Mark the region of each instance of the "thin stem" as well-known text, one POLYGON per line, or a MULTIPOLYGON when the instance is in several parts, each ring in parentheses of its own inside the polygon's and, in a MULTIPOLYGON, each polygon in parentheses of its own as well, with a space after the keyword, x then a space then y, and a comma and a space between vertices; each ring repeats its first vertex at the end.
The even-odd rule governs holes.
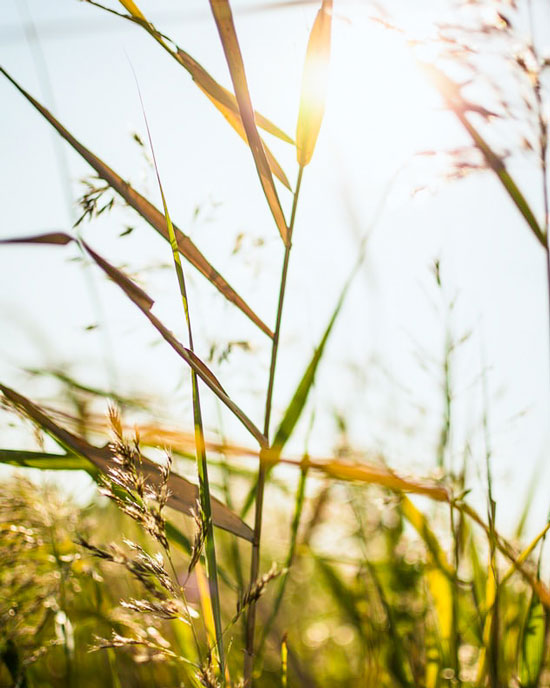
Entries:
MULTIPOLYGON (((548 299, 549 347, 550 345, 550 239, 549 224, 550 204, 548 188, 548 125, 544 113, 544 106, 542 98, 540 74, 537 73, 534 85, 534 92, 537 108, 537 116, 539 128, 539 150, 541 169, 543 198, 544 218, 543 226, 545 237, 545 245, 548 299)), ((534 23, 534 12, 531 0, 529 0, 528 5, 529 22, 530 28, 532 49, 535 59, 539 64, 539 57, 535 38, 534 23)))
MULTIPOLYGON (((276 319, 272 347, 266 402, 264 424, 264 434, 269 440, 269 431, 272 407, 272 401, 282 317, 293 232, 304 167, 300 166, 297 179, 288 231, 288 242, 286 246, 281 277, 276 319)), ((261 452, 255 503, 255 518, 250 571, 250 585, 254 584, 259 575, 260 555, 260 546, 262 525, 264 492, 267 468, 261 452)), ((247 688, 252 685, 252 676, 254 657, 254 648, 256 609, 256 604, 254 600, 250 605, 247 613, 246 636, 246 646, 244 664, 244 683, 247 688)))
POLYGON ((275 373, 277 358, 282 316, 286 288, 287 276, 291 247, 292 247, 292 238, 303 172, 304 168, 301 166, 299 169, 292 209, 288 235, 288 243, 285 249, 284 259, 281 278, 277 312, 272 348, 268 387, 266 398, 266 402, 264 426, 264 434, 269 440, 269 431, 272 405, 272 401, 275 373))

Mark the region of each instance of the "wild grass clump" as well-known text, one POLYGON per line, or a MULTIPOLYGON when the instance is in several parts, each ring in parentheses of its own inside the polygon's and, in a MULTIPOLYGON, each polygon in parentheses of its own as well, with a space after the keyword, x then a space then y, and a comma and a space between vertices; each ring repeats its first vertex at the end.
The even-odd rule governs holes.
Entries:
MULTIPOLYGON (((321 1, 307 42, 295 136, 291 137, 254 109, 235 22, 228 0, 209 1, 231 80, 232 91, 216 81, 198 61, 152 24, 133 0, 119 0, 124 12, 87 0, 88 4, 146 32, 187 74, 248 147, 281 252, 281 279, 273 286, 276 304, 272 328, 242 297, 171 218, 138 83, 135 77, 162 207, 158 208, 80 141, 3 67, 0 72, 94 171, 80 201, 81 212, 71 232, 58 231, 1 240, 5 251, 44 245, 74 251, 95 266, 139 312, 174 354, 174 380, 188 370, 193 427, 170 427, 124 394, 83 385, 64 371, 53 371, 69 404, 39 404, 1 383, 3 410, 32 424, 37 450, 0 449, 0 460, 12 466, 87 472, 103 497, 85 505, 73 503, 58 489, 17 478, 7 482, 0 498, 0 685, 31 686, 243 686, 326 686, 543 688, 550 686, 550 590, 543 577, 543 550, 549 524, 545 521, 530 544, 520 544, 529 504, 512 539, 500 533, 486 408, 484 412, 485 452, 479 459, 486 481, 486 504, 471 500, 468 451, 461 466, 449 460, 453 421, 452 355, 460 342, 447 324, 442 370, 443 412, 431 477, 421 478, 396 472, 384 454, 357 450, 346 441, 346 419, 338 419, 344 440, 321 457, 309 453, 309 436, 316 431, 314 417, 301 455, 289 455, 288 446, 305 414, 326 349, 354 281, 365 260, 368 235, 359 242, 356 259, 336 293, 328 322, 275 427, 274 402, 293 240, 299 229, 298 208, 323 122, 334 17, 333 0, 321 1), (219 378, 193 340, 194 305, 187 290, 187 262, 258 329, 269 348, 261 413, 249 413, 219 378), (120 198, 164 239, 175 274, 183 336, 176 335, 154 312, 154 300, 136 280, 95 250, 82 234, 85 223, 109 212, 120 198), (207 417, 201 394, 209 394, 247 433, 249 445, 238 445, 209 431, 219 419, 207 417), (295 187, 262 138, 260 129, 295 149, 295 187), (109 400, 108 418, 94 410, 109 400)), ((449 76, 450 63, 475 77, 477 30, 441 25, 430 47, 440 50, 430 63, 419 64, 474 145, 451 153, 454 178, 475 170, 493 173, 546 255, 550 287, 550 255, 547 188, 547 97, 543 78, 548 65, 533 43, 514 62, 531 87, 527 108, 535 116, 536 153, 542 180, 542 223, 511 174, 504 154, 492 142, 490 124, 497 114, 464 94, 469 84, 449 76), (469 166, 465 153, 478 163, 469 166)), ((514 23, 498 9, 496 24, 482 26, 481 37, 511 40, 514 23)), ((438 288, 443 287, 439 261, 433 268, 438 288)), ((416 49, 419 42, 388 22, 416 49)))

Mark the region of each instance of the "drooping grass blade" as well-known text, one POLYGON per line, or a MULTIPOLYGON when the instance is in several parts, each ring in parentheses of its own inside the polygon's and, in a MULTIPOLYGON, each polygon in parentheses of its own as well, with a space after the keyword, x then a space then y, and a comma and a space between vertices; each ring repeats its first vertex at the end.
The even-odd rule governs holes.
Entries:
MULTIPOLYGON (((84 146, 45 108, 16 82, 1 66, 0 71, 58 132, 94 169, 98 175, 103 179, 137 212, 164 238, 169 241, 164 215, 146 199, 135 190, 99 158, 84 146)), ((266 334, 272 338, 273 333, 207 260, 191 240, 174 225, 179 252, 198 270, 224 295, 226 299, 233 303, 266 334)))
MULTIPOLYGON (((93 250, 87 243, 82 241, 82 245, 93 260, 124 292, 128 297, 141 311, 162 336, 178 354, 233 413, 256 439, 261 447, 267 446, 266 438, 242 410, 231 400, 214 374, 190 349, 182 345, 173 334, 151 311, 154 300, 120 270, 112 265, 93 250)), ((41 235, 34 237, 0 240, 0 244, 22 243, 48 243, 45 238, 51 235, 41 235)), ((56 233, 54 243, 59 245, 61 233, 56 233)), ((65 239, 64 244, 74 240, 68 235, 64 235, 65 239)))
MULTIPOLYGON (((53 421, 42 409, 25 397, 6 386, 0 384, 0 390, 6 399, 40 427, 68 452, 88 460, 94 467, 107 474, 109 468, 112 464, 112 454, 108 447, 95 447, 84 439, 70 432, 53 421)), ((170 492, 168 503, 169 507, 188 515, 195 508, 199 492, 197 487, 177 474, 171 473, 168 484, 170 492)), ((218 526, 250 541, 252 537, 251 529, 222 503, 212 498, 212 520, 218 526)), ((162 478, 159 466, 144 456, 142 465, 142 469, 147 479, 154 484, 160 484, 162 478)), ((51 457, 46 460, 48 464, 52 461, 51 457)))

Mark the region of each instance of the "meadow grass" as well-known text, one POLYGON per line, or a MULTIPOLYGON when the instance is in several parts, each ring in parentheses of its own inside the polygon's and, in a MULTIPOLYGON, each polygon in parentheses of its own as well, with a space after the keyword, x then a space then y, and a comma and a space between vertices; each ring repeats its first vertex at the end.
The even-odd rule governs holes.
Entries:
MULTIPOLYGON (((119 0, 125 12, 87 2, 145 30, 185 71, 248 146, 283 254, 273 330, 171 220, 143 103, 146 130, 162 204, 158 209, 75 137, 3 67, 0 71, 107 185, 90 187, 84 198, 82 220, 110 210, 104 193, 110 189, 168 242, 182 305, 187 341, 181 342, 153 312, 154 300, 131 278, 79 236, 60 231, 2 240, 2 250, 15 250, 16 245, 76 246, 132 302, 189 369, 194 425, 192 431, 155 422, 129 427, 114 405, 107 419, 90 414, 85 403, 60 411, 35 403, 20 392, 0 383, 4 409, 29 420, 65 452, 0 449, 0 461, 11 466, 88 472, 108 501, 79 507, 54 487, 39 487, 18 476, 7 482, 0 502, 0 586, 0 685, 31 686, 231 686, 473 686, 542 688, 550 685, 550 590, 541 577, 541 563, 548 522, 530 543, 519 545, 529 508, 527 503, 513 543, 498 531, 492 480, 492 457, 485 414, 487 509, 483 515, 470 503, 468 465, 452 471, 447 459, 452 423, 451 355, 455 343, 448 332, 443 368, 445 408, 434 463, 442 472, 438 480, 404 476, 392 469, 384 457, 366 456, 344 446, 330 458, 288 456, 285 449, 305 411, 326 348, 352 284, 366 257, 366 239, 362 242, 322 335, 274 432, 270 429, 292 244, 303 180, 313 158, 323 119, 333 17, 333 1, 322 0, 307 43, 295 138, 289 136, 254 109, 229 1, 209 1, 234 90, 223 87, 197 61, 153 25, 132 0, 119 0), (256 426, 195 349, 186 279, 188 262, 269 339, 270 351, 262 427, 256 426), (200 391, 213 394, 247 431, 254 448, 211 439, 205 434, 200 391), (295 148, 297 167, 295 188, 260 136, 260 128, 295 148), (284 508, 265 503, 267 485, 281 493, 284 508), (194 462, 198 485, 175 472, 172 456, 187 473, 194 462), (292 190, 288 220, 276 184, 292 190), (282 465, 294 468, 296 480, 281 480, 274 469, 282 465), (147 457, 161 446, 168 450, 163 462, 147 457), (240 461, 244 456, 257 462, 254 469, 240 461), (245 521, 253 509, 252 526, 245 521)), ((492 117, 464 97, 461 85, 432 64, 421 65, 546 254, 550 282, 547 182, 547 129, 542 74, 547 65, 532 47, 535 68, 518 61, 531 86, 537 113, 538 154, 546 219, 540 223, 502 157, 489 144, 470 114, 492 117)), ((65 374, 58 380, 79 399, 106 399, 123 409, 128 399, 80 384, 65 374)), ((498 30, 512 32, 506 21, 498 30)))

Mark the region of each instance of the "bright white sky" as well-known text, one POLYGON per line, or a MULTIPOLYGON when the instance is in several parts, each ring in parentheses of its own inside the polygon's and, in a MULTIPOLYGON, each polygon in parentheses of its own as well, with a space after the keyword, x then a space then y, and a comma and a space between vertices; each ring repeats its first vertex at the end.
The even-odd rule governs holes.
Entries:
MULTIPOLYGON (((316 420, 309 447, 312 455, 329 456, 338 438, 335 414, 345 416, 353 445, 369 451, 383 451, 392 467, 423 476, 433 471, 442 415, 442 358, 447 324, 457 338, 473 332, 453 357, 454 423, 452 433, 452 461, 459 466, 467 444, 471 449, 471 484, 480 488, 483 471, 482 411, 488 413, 501 523, 509 529, 521 509, 529 480, 541 461, 548 465, 549 399, 548 333, 544 254, 490 173, 438 185, 438 192, 411 196, 411 190, 435 178, 430 163, 410 164, 415 151, 462 145, 468 140, 417 71, 400 39, 367 21, 367 4, 336 2, 329 101, 318 148, 305 174, 296 227, 275 398, 276 424, 323 331, 357 252, 357 238, 367 230, 396 171, 405 167, 393 185, 369 243, 367 259, 331 339, 310 404, 316 420), (438 291, 430 268, 435 258, 441 260, 444 288, 438 291), (488 402, 483 399, 481 370, 487 368, 488 402), (451 315, 445 305, 457 301, 451 315)), ((159 205, 155 179, 130 134, 137 129, 144 139, 144 125, 130 61, 140 82, 171 217, 267 322, 273 324, 282 252, 247 149, 180 67, 140 29, 75 0, 4 0, 0 9, 1 64, 32 94, 52 107, 63 124, 87 146, 159 205), (51 103, 22 27, 31 16, 37 30, 56 104, 51 103), (239 252, 233 253, 237 235, 244 234, 239 252)), ((4 247, 0 252, 1 380, 34 398, 55 396, 55 385, 30 379, 21 368, 61 366, 84 383, 154 397, 157 409, 173 424, 191 428, 187 370, 121 293, 93 270, 85 278, 74 249, 4 247)), ((58 161, 59 145, 48 125, 6 80, 0 80, 1 126, 0 198, 3 236, 17 236, 70 227, 65 182, 58 161)), ((255 106, 293 136, 303 59, 316 4, 251 11, 259 2, 234 2, 236 22, 255 106)), ((244 340, 251 343, 251 352, 234 351, 228 362, 210 364, 237 402, 261 425, 269 352, 268 341, 190 267, 188 276, 198 355, 206 359, 211 345, 244 340)), ((113 263, 126 266, 156 300, 155 313, 184 338, 175 276, 167 269, 143 270, 148 266, 170 265, 169 246, 130 211, 121 207, 82 229, 88 242, 113 263), (131 236, 117 238, 127 224, 137 226, 131 236)), ((206 1, 144 0, 140 5, 145 14, 226 85, 231 83, 206 1)), ((539 181, 534 165, 518 157, 511 167, 529 198, 540 211, 539 181)), ((64 146, 73 198, 82 192, 78 180, 91 173, 86 164, 64 146)), ((293 184, 297 168, 291 148, 284 143, 269 141, 293 184)), ((414 2, 416 24, 433 20, 442 2, 414 2)), ((535 529, 542 524, 549 506, 542 486, 536 497, 535 529)), ((211 429, 218 427, 216 406, 204 391, 205 419, 211 429)), ((243 431, 224 413, 224 427, 229 435, 243 442, 243 431)), ((303 451, 308 412, 291 450, 303 451)), ((22 438, 6 428, 4 446, 22 446, 22 438)), ((541 467, 539 485, 548 484, 548 470, 541 467)), ((291 195, 281 190, 282 203, 289 211, 291 195)))

